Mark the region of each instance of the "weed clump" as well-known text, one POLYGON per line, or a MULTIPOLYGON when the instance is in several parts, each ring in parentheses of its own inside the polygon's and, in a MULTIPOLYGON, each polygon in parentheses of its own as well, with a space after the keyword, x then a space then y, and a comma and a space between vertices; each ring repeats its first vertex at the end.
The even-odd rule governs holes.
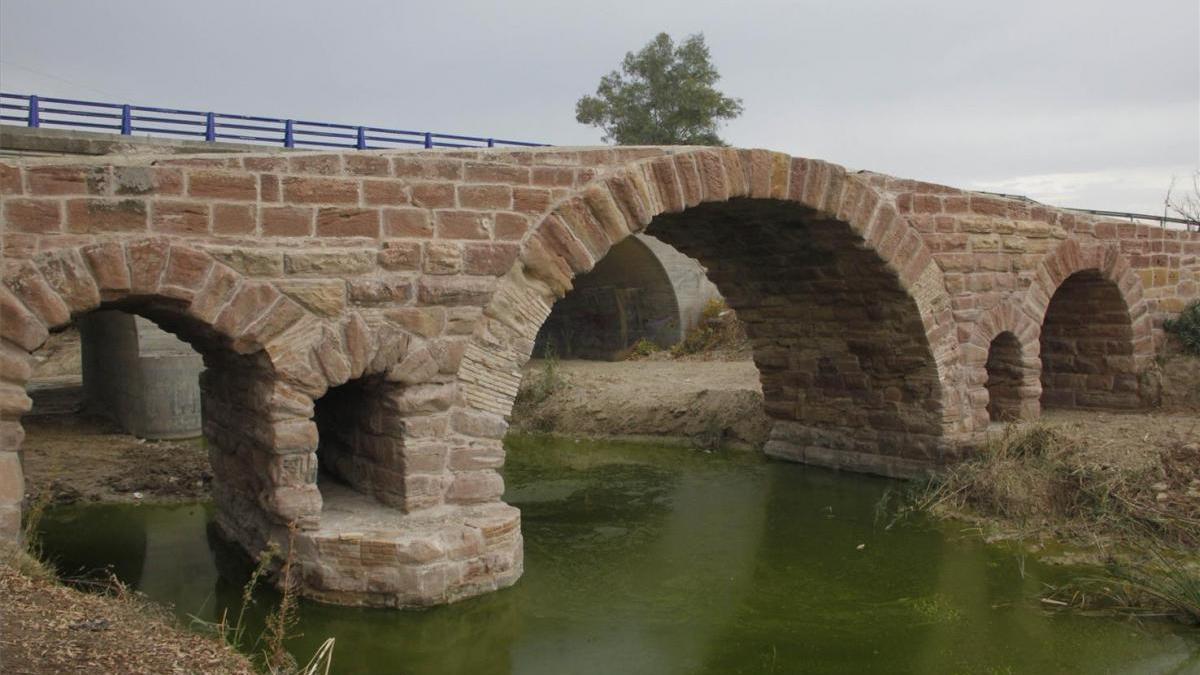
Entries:
POLYGON ((1190 475, 1182 455, 1190 451, 1185 447, 1163 453, 1157 462, 1138 470, 1123 469, 1088 459, 1081 441, 1059 430, 1036 424, 1025 427, 1010 425, 1002 435, 991 438, 975 456, 949 468, 943 475, 931 481, 915 501, 921 510, 950 513, 970 513, 1011 523, 1027 531, 1045 530, 1069 541, 1094 542, 1097 536, 1106 537, 1118 545, 1151 539, 1189 551, 1200 547, 1200 515, 1184 509, 1170 509, 1160 506, 1154 488, 1165 475, 1185 486, 1190 475))
POLYGON ((552 431, 557 421, 553 415, 539 410, 540 406, 567 385, 559 369, 559 362, 553 347, 548 345, 545 349, 541 363, 541 368, 528 374, 522 381, 514 401, 512 418, 516 420, 526 420, 522 425, 532 431, 552 431))
POLYGON ((527 382, 523 381, 516 397, 514 405, 518 407, 535 407, 544 402, 563 387, 565 383, 559 370, 559 361, 553 347, 547 346, 544 353, 540 370, 527 376, 527 382))
POLYGON ((709 353, 723 350, 734 351, 746 349, 748 343, 744 326, 722 299, 712 299, 707 302, 697 325, 689 330, 682 340, 671 349, 672 356, 677 357, 709 353))
POLYGON ((649 356, 657 352, 661 351, 661 347, 657 343, 645 338, 640 338, 629 350, 627 359, 631 360, 635 360, 649 356))
POLYGON ((1200 626, 1200 574, 1193 565, 1189 566, 1184 559, 1160 547, 1150 546, 1140 550, 1143 563, 1133 564, 1110 557, 1101 575, 1079 577, 1059 586, 1052 587, 1042 601, 1045 605, 1057 608, 1104 612, 1137 617, 1170 617, 1185 623, 1200 626))
POLYGON ((1200 356, 1200 299, 1189 303, 1176 319, 1169 319, 1164 322, 1164 329, 1178 338, 1182 344, 1185 352, 1200 356))

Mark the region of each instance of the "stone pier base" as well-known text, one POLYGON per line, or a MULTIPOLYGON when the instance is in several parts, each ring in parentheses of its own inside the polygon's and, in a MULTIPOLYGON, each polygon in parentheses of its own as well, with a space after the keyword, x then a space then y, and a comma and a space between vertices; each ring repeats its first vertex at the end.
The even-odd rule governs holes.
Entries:
MULTIPOLYGON (((398 608, 424 607, 450 603, 513 585, 523 572, 523 548, 519 510, 501 502, 467 506, 445 506, 407 514, 339 485, 323 488, 324 503, 320 529, 296 532, 294 540, 294 563, 299 565, 299 591, 303 597, 338 605, 398 608)), ((254 535, 222 518, 225 511, 218 510, 218 521, 226 535, 253 551, 260 542, 240 540, 254 535)), ((286 534, 276 533, 277 540, 286 540, 286 534)))
POLYGON ((967 446, 961 443, 955 445, 946 439, 916 433, 882 432, 869 429, 845 430, 812 427, 792 421, 776 420, 772 428, 770 439, 764 446, 764 453, 775 458, 818 466, 904 479, 927 477, 953 457, 966 452, 967 446))

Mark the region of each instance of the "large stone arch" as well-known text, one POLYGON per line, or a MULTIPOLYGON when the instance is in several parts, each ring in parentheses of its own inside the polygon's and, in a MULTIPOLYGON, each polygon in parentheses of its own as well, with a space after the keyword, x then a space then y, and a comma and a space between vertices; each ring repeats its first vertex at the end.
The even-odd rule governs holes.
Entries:
POLYGON ((1039 262, 1022 306, 1024 311, 1039 328, 1043 394, 1043 405, 1074 407, 1141 407, 1152 403, 1156 396, 1156 384, 1146 379, 1154 357, 1152 317, 1144 297, 1141 279, 1115 243, 1081 243, 1076 239, 1066 239, 1039 262), (1068 308, 1080 315, 1071 317, 1059 316, 1068 308), (1089 334, 1088 344, 1077 344, 1079 336, 1089 334))
MULTIPOLYGON (((838 249, 878 264, 878 290, 895 293, 911 312, 884 318, 910 322, 904 329, 922 349, 921 361, 927 381, 921 391, 907 391, 908 383, 858 399, 883 395, 865 434, 855 435, 829 425, 803 424, 786 417, 798 384, 784 376, 764 382, 768 411, 777 420, 767 452, 800 461, 893 475, 912 475, 947 460, 948 438, 972 431, 975 421, 967 411, 963 389, 957 386, 958 347, 951 310, 940 271, 919 235, 867 175, 850 174, 836 165, 769 152, 688 148, 669 155, 640 160, 607 171, 555 205, 525 237, 518 261, 501 281, 467 350, 459 372, 466 404, 502 431, 520 380, 520 367, 529 357, 536 334, 555 300, 570 290, 574 276, 589 271, 613 244, 644 229, 660 216, 701 212, 726 219, 731 230, 741 209, 759 207, 777 218, 787 213, 837 233, 838 249)), ((755 351, 759 368, 789 359, 785 346, 771 350, 765 335, 755 351)), ((709 264, 676 236, 667 242, 709 264)), ((891 365, 899 371, 915 366, 896 357, 891 365)), ((743 315, 735 293, 730 304, 743 315)), ((833 315, 847 308, 828 308, 833 315)), ((871 346, 859 345, 865 355, 871 346)))

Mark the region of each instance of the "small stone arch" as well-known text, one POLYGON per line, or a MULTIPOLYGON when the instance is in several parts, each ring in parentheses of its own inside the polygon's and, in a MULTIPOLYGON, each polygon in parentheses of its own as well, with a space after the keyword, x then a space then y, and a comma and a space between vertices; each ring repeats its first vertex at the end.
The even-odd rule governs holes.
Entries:
MULTIPOLYGON (((520 258, 499 285, 464 356, 460 377, 466 403, 502 430, 520 381, 520 368, 530 356, 535 336, 555 300, 570 290, 574 276, 589 271, 613 244, 645 229, 654 218, 714 204, 761 204, 773 210, 800 209, 846 229, 845 247, 871 253, 892 283, 914 308, 908 330, 920 335, 930 365, 929 380, 918 395, 926 397, 921 417, 934 423, 877 420, 883 425, 869 441, 787 422, 791 403, 771 397, 791 395, 800 384, 777 378, 763 384, 769 413, 777 419, 767 452, 794 459, 894 475, 915 474, 946 460, 946 437, 969 432, 975 420, 961 412, 967 408, 963 389, 954 385, 959 353, 949 301, 940 270, 915 229, 866 175, 850 174, 837 165, 770 152, 688 148, 609 169, 581 189, 557 203, 523 239, 520 258), (902 457, 899 446, 916 447, 919 457, 902 457)), ((770 361, 785 363, 790 355, 777 349, 755 351, 760 370, 770 361)), ((911 399, 915 394, 901 386, 883 395, 911 399)))
POLYGON ((963 362, 976 430, 985 430, 990 422, 1036 419, 1040 413, 1040 393, 1039 326, 1015 306, 1008 304, 994 306, 976 321, 971 336, 963 346, 963 362), (998 394, 1005 400, 999 402, 995 400, 998 394))
POLYGON ((1081 244, 1073 238, 1063 242, 1040 262, 1024 302, 1025 312, 1038 324, 1042 365, 1042 407, 1137 408, 1153 404, 1157 389, 1150 372, 1154 356, 1152 319, 1144 296, 1140 277, 1114 244, 1081 244))

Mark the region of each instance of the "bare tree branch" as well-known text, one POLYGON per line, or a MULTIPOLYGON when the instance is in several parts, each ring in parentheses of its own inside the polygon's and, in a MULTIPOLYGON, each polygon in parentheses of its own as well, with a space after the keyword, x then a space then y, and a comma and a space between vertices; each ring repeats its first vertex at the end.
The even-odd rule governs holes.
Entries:
POLYGON ((1176 179, 1173 177, 1164 202, 1164 215, 1172 214, 1176 217, 1186 220, 1185 228, 1190 231, 1194 229, 1200 233, 1200 170, 1196 170, 1191 177, 1191 187, 1180 191, 1176 191, 1176 179))

